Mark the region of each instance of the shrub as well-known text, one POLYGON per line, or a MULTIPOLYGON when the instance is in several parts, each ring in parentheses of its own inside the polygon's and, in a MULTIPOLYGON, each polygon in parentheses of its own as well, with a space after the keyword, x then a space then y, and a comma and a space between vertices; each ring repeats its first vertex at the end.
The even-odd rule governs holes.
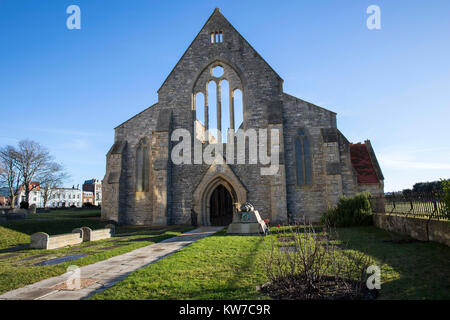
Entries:
POLYGON ((29 207, 29 203, 27 201, 24 201, 20 202, 20 208, 23 209, 28 209, 29 207))
POLYGON ((373 262, 369 256, 359 251, 344 253, 336 242, 339 238, 337 234, 328 232, 318 234, 312 225, 303 224, 284 228, 276 238, 280 243, 274 243, 274 237, 270 238, 270 247, 263 259, 267 276, 271 281, 261 286, 261 291, 276 299, 298 299, 303 300, 316 299, 370 299, 373 293, 369 291, 366 286, 367 277, 366 270, 373 262))
POLYGON ((322 215, 321 220, 322 224, 329 226, 339 227, 371 225, 373 223, 372 218, 372 212, 369 197, 369 193, 359 193, 352 197, 342 197, 340 198, 336 207, 328 210, 322 215))
POLYGON ((444 204, 446 213, 446 218, 450 218, 450 179, 441 179, 441 182, 443 191, 442 200, 444 204))

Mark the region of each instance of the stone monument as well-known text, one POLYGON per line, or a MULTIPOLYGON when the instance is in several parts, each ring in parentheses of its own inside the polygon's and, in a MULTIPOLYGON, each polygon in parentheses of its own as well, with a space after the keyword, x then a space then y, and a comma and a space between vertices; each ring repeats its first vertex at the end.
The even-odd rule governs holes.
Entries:
POLYGON ((37 207, 36 204, 32 204, 29 206, 28 213, 35 214, 36 214, 37 207))
POLYGON ((227 233, 232 234, 267 234, 269 230, 268 229, 265 223, 261 218, 259 214, 250 203, 247 202, 242 205, 240 209, 234 217, 232 222, 228 228, 227 233))

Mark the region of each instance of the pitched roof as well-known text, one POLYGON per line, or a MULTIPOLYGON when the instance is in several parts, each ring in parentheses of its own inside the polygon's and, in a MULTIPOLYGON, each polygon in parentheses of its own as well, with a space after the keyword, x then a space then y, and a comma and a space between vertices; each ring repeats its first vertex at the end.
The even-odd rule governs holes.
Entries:
POLYGON ((189 50, 197 40, 202 32, 208 25, 213 19, 221 19, 230 26, 232 30, 238 34, 241 39, 254 51, 255 55, 259 57, 274 73, 282 82, 283 80, 278 74, 272 67, 271 65, 266 62, 266 61, 251 45, 237 30, 223 15, 220 11, 219 8, 215 8, 213 12, 201 29, 190 44, 169 74, 166 78, 161 86, 158 90, 158 92, 161 90, 174 72, 178 65, 182 62, 184 57, 185 57, 189 50))
POLYGON ((154 104, 147 108, 135 115, 130 118, 122 123, 115 127, 114 129, 116 129, 120 127, 131 120, 139 116, 149 109, 158 105, 158 102, 154 104))
POLYGON ((354 144, 350 143, 350 151, 351 161, 352 165, 357 173, 357 182, 361 184, 379 183, 380 179, 378 176, 371 158, 367 147, 365 143, 358 143, 354 144))

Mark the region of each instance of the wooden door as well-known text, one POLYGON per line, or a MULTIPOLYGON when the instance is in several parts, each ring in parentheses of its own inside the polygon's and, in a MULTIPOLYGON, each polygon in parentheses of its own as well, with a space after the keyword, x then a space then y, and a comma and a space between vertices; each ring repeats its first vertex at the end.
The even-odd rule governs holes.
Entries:
POLYGON ((228 190, 224 186, 220 185, 214 191, 211 196, 210 201, 210 221, 212 226, 228 226, 232 222, 233 218, 233 201, 231 196, 228 190))

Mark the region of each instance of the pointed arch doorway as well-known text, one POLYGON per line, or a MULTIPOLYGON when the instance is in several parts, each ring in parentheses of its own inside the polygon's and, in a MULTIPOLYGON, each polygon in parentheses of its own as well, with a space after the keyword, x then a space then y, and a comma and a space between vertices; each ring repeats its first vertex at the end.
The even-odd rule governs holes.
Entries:
POLYGON ((233 200, 232 196, 228 190, 222 185, 218 185, 212 193, 210 197, 209 206, 210 218, 210 222, 212 226, 228 226, 232 222, 233 218, 233 200))
POLYGON ((232 221, 225 219, 230 219, 229 213, 231 205, 232 218, 238 208, 247 201, 247 194, 248 190, 246 188, 223 159, 220 164, 215 160, 207 171, 203 176, 201 180, 195 189, 193 195, 193 212, 197 217, 197 224, 204 226, 212 226, 211 218, 217 217, 216 223, 221 223, 221 226, 230 224, 232 221), (212 214, 211 213, 211 207, 215 207, 212 214), (221 200, 225 205, 220 205, 221 200), (215 210, 220 207, 221 209, 215 210), (227 191, 226 193, 223 189, 227 191))

